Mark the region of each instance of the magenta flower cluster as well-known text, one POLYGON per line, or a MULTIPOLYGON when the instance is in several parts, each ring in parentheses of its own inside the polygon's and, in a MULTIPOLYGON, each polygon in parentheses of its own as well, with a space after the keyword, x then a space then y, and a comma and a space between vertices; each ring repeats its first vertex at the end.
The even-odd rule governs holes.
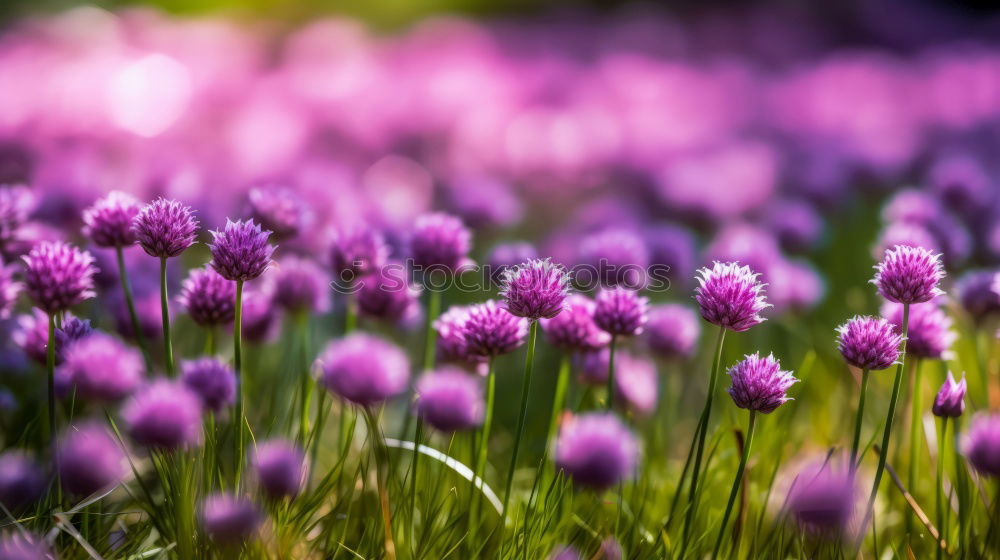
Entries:
POLYGON ((633 336, 641 334, 648 319, 648 299, 634 290, 622 287, 601 290, 597 295, 594 313, 594 322, 597 327, 613 336, 633 336))
POLYGON ((234 282, 223 277, 212 268, 206 267, 192 270, 183 283, 181 292, 178 299, 190 316, 197 324, 208 327, 231 324, 234 318, 235 312, 236 286, 234 282))
POLYGON ((765 285, 758 280, 759 274, 755 273, 747 266, 742 266, 734 262, 723 263, 715 262, 711 268, 703 268, 698 271, 698 284, 695 298, 699 306, 702 317, 708 322, 723 328, 738 332, 744 331, 766 320, 759 314, 771 305, 765 301, 764 290, 765 285))
POLYGON ((225 227, 220 231, 211 231, 213 243, 209 245, 212 257, 211 266, 225 279, 235 281, 245 281, 255 279, 271 266, 271 258, 274 248, 269 241, 270 231, 262 230, 261 226, 249 220, 232 221, 227 219, 225 227))
POLYGON ((582 294, 571 294, 566 298, 565 309, 557 315, 549 319, 544 319, 539 322, 550 344, 558 348, 568 351, 585 351, 603 348, 609 344, 611 335, 597 326, 594 319, 596 304, 593 300, 582 294))
POLYGON ((533 320, 554 318, 566 308, 566 298, 569 292, 570 277, 563 266, 553 263, 548 259, 533 259, 505 271, 500 294, 504 301, 503 305, 512 315, 533 320))
POLYGON ((960 381, 956 382, 951 372, 949 371, 944 382, 936 396, 932 407, 932 411, 935 416, 945 418, 949 417, 956 418, 962 415, 965 409, 965 404, 964 399, 967 389, 967 384, 964 375, 960 381))
POLYGON ((416 382, 416 408, 421 417, 433 427, 447 433, 472 429, 480 425, 483 421, 485 409, 482 386, 479 379, 460 369, 445 367, 425 374, 416 382))
POLYGON ((24 281, 26 292, 40 309, 50 314, 61 312, 94 296, 94 277, 97 271, 91 254, 62 242, 42 242, 35 246, 23 259, 26 266, 24 281))
POLYGON ((876 267, 876 274, 872 282, 876 285, 879 294, 890 301, 903 304, 911 304, 927 302, 944 293, 937 287, 944 276, 944 269, 939 255, 921 247, 898 245, 886 251, 883 259, 876 267))
POLYGON ((320 380, 326 388, 352 403, 366 407, 382 402, 399 394, 406 389, 410 374, 410 363, 405 353, 395 345, 378 337, 362 333, 353 333, 341 339, 333 341, 327 346, 319 358, 322 371, 320 380))
POLYGON ((100 247, 127 247, 136 243, 136 235, 132 228, 134 219, 140 213, 141 205, 137 198, 129 194, 119 191, 113 191, 107 195, 99 199, 90 207, 83 211, 82 217, 84 224, 84 234, 96 245, 100 247))
POLYGON ((798 381, 790 371, 783 371, 779 362, 771 354, 763 358, 758 352, 748 356, 728 370, 732 385, 726 390, 737 407, 765 414, 771 413, 781 405, 790 400, 786 395, 789 388, 798 381))
POLYGON ((475 305, 470 307, 462 327, 462 335, 468 352, 474 355, 489 358, 508 353, 512 351, 523 344, 528 333, 528 320, 523 318, 514 316, 494 300, 488 300, 484 303, 475 305))
POLYGON ((134 219, 132 227, 137 240, 145 252, 151 256, 161 258, 169 258, 178 256, 195 242, 199 225, 190 207, 186 206, 175 200, 160 198, 141 209, 134 219))
POLYGON ((888 368, 898 361, 900 354, 899 348, 902 341, 902 337, 890 322, 882 318, 867 316, 855 316, 837 329, 839 335, 837 344, 841 354, 849 364, 862 369, 873 370, 880 370, 888 368))
POLYGON ((590 413, 573 418, 563 425, 556 444, 555 459, 557 467, 563 470, 577 485, 604 490, 633 475, 637 463, 639 449, 637 440, 631 432, 615 415, 608 413, 590 413))

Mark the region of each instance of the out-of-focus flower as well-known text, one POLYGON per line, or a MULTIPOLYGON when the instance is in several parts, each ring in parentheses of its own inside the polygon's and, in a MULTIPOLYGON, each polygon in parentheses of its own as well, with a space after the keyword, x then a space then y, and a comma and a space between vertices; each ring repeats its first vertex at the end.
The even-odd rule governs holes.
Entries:
POLYGON ((810 264, 802 259, 792 261, 780 261, 775 263, 768 272, 768 298, 776 310, 789 310, 802 311, 813 307, 822 299, 825 289, 824 282, 819 272, 810 264))
POLYGON ((202 404, 197 394, 181 384, 165 380, 157 380, 136 392, 134 396, 124 405, 121 414, 129 434, 135 442, 144 447, 171 450, 193 445, 199 442, 201 433, 201 418, 202 404))
POLYGON ((746 357, 727 371, 731 379, 731 385, 727 390, 737 407, 767 414, 771 413, 781 405, 790 400, 786 395, 788 389, 799 380, 794 377, 791 371, 783 371, 779 362, 771 355, 762 358, 757 352, 746 357))
POLYGON ((421 417, 431 426, 444 432, 464 431, 477 427, 483 422, 485 407, 483 399, 483 391, 479 379, 459 369, 445 367, 425 374, 417 381, 416 388, 417 399, 416 408, 421 417))
POLYGON ((548 259, 533 259, 506 271, 500 293, 504 299, 503 306, 513 315, 531 320, 550 319, 558 315, 565 309, 567 296, 569 292, 570 277, 561 265, 554 264, 548 259))
POLYGON ((273 274, 273 302, 292 313, 305 312, 321 313, 329 310, 330 290, 329 281, 325 272, 311 260, 295 257, 289 257, 280 261, 273 274))
POLYGON ((966 380, 964 374, 960 381, 956 382, 951 372, 949 371, 945 380, 936 396, 932 409, 933 414, 939 417, 957 417, 961 416, 965 408, 964 398, 967 388, 966 380))
POLYGON ((484 303, 471 306, 463 326, 463 335, 469 352, 476 355, 486 357, 492 357, 508 353, 512 351, 523 344, 528 332, 528 320, 515 316, 499 305, 493 300, 488 300, 484 303))
POLYGON ((176 257, 195 242, 198 229, 198 224, 190 207, 186 206, 175 200, 160 198, 140 209, 133 222, 133 230, 138 241, 146 253, 153 257, 164 258, 176 257))
POLYGON ((331 265, 336 281, 352 286, 359 278, 380 269, 386 264, 389 254, 389 250, 381 233, 371 227, 357 227, 338 230, 334 233, 331 243, 330 256, 331 265))
POLYGON ((995 270, 972 270, 960 277, 956 284, 957 295, 964 309, 972 316, 974 320, 980 323, 988 317, 1000 313, 1000 273, 995 270))
POLYGON ((609 344, 611 335, 598 327, 594 321, 596 302, 581 294, 571 294, 566 299, 566 307, 561 313, 550 319, 542 319, 540 323, 550 344, 565 351, 583 351, 601 348, 609 344))
MULTIPOLYGON (((655 364, 646 359, 634 356, 626 352, 621 352, 615 354, 615 398, 628 409, 639 416, 648 416, 656 410, 659 394, 659 385, 658 376, 655 364)), ((606 381, 608 367, 604 368, 604 376, 606 381)))
POLYGON ((13 449, 0 454, 0 503, 10 511, 18 511, 35 503, 41 496, 45 488, 46 482, 43 469, 27 453, 13 449))
POLYGON ((607 289, 602 289, 598 294, 595 301, 594 320, 595 325, 613 336, 632 336, 641 334, 648 318, 648 298, 639 295, 636 291, 622 287, 607 289))
POLYGON ((61 312, 95 295, 93 279, 95 274, 94 259, 90 253, 61 242, 42 242, 37 245, 23 258, 26 266, 25 279, 25 288, 27 293, 38 307, 49 314, 61 312))
POLYGON ((598 285, 605 287, 622 286, 633 289, 643 288, 647 280, 646 271, 649 265, 649 253, 643 238, 637 234, 625 229, 607 229, 587 236, 580 240, 577 264, 573 269, 574 281, 583 288, 589 288, 598 285))
POLYGON ((577 549, 571 546, 560 546, 555 548, 547 559, 552 560, 581 560, 582 556, 577 549))
POLYGON ((899 358, 899 347, 902 341, 902 337, 890 322, 883 318, 867 316, 855 316, 837 329, 838 335, 838 349, 848 363, 858 368, 872 370, 881 370, 892 366, 899 358))
POLYGON ((940 256, 920 247, 913 247, 900 245, 886 251, 883 259, 876 267, 876 274, 872 281, 876 286, 880 295, 892 302, 910 304, 926 302, 944 293, 937 287, 944 275, 943 267, 940 261, 940 256))
POLYGON ((274 185, 251 188, 247 196, 251 219, 260 224, 264 229, 272 231, 278 241, 294 238, 299 234, 305 224, 306 209, 304 202, 298 194, 290 188, 274 185))
POLYGON ((695 312, 688 307, 678 304, 664 304, 651 307, 648 316, 648 320, 644 328, 643 336, 647 346, 656 356, 667 359, 689 358, 695 350, 701 331, 701 325, 695 312))
POLYGON ((456 272, 466 267, 469 263, 468 254, 471 248, 472 235, 459 218, 443 213, 433 213, 420 216, 414 225, 409 244, 409 255, 414 265, 426 273, 435 270, 442 270, 446 272, 456 272))
POLYGON ((279 324, 278 313, 270 295, 258 290, 246 290, 244 294, 242 316, 242 336, 247 342, 260 344, 274 339, 277 335, 279 324))
POLYGON ((967 216, 976 214, 990 198, 992 185, 989 175, 980 162, 973 157, 965 155, 953 155, 936 160, 929 170, 929 185, 932 192, 950 208, 967 216))
POLYGON ((451 307, 434 321, 433 328, 437 331, 436 348, 437 362, 459 365, 465 367, 476 367, 484 363, 487 358, 471 352, 465 339, 465 323, 469 315, 469 307, 457 305, 451 307))
POLYGON ((308 465, 305 455, 302 450, 289 442, 282 440, 271 440, 257 445, 252 462, 259 486, 269 497, 278 499, 297 496, 305 484, 308 474, 308 465))
POLYGON ((823 219, 811 204, 802 200, 788 199, 775 201, 766 206, 762 220, 765 226, 776 235, 779 242, 784 250, 798 252, 805 251, 814 247, 822 234, 823 228, 823 219))
POLYGON ((410 313, 414 312, 419 304, 418 300, 421 290, 411 283, 406 268, 400 263, 390 262, 374 273, 368 275, 360 282, 360 286, 354 296, 360 313, 366 316, 392 322, 401 320, 410 313))
POLYGON ((578 378, 581 383, 598 386, 606 384, 609 370, 610 354, 609 347, 599 348, 579 351, 573 358, 573 363, 578 374, 578 378))
POLYGON ((14 279, 14 270, 13 266, 5 264, 0 257, 0 319, 5 319, 10 316, 10 312, 13 307, 22 288, 22 285, 14 279))
POLYGON ((141 208, 140 202, 133 196, 120 191, 113 191, 98 200, 83 212, 82 218, 85 225, 83 232, 94 244, 100 247, 127 247, 136 243, 136 235, 132 228, 133 222, 141 208))
POLYGON ((924 224, 904 222, 893 222, 886 225, 880 233, 873 249, 874 258, 880 258, 888 250, 897 246, 926 247, 935 250, 941 250, 941 245, 936 237, 924 224))
POLYGON ((7 250, 10 244, 18 240, 22 228, 28 221, 36 205, 34 195, 30 189, 23 185, 5 185, 0 185, 0 248, 7 250))
POLYGON ((683 289, 689 285, 694 274, 697 245, 695 236, 691 231, 683 227, 669 224, 660 224, 647 230, 645 240, 649 255, 649 270, 650 282, 656 282, 661 276, 683 289))
POLYGON ((94 333, 68 345, 64 352, 64 361, 59 367, 82 399, 104 402, 113 402, 121 399, 132 393, 142 380, 144 368, 142 357, 137 351, 105 333, 94 333))
POLYGON ((979 414, 974 417, 971 424, 962 439, 961 449, 967 460, 977 471, 994 478, 1000 477, 1000 414, 979 414))
POLYGON ((213 358, 202 358, 184 362, 181 365, 181 378, 184 385, 198 396, 206 409, 218 412, 235 402, 235 394, 237 381, 234 370, 227 365, 213 358))
MULTIPOLYGON (((917 357, 932 359, 942 359, 949 351, 952 344, 957 338, 957 333, 952 329, 953 321, 934 301, 920 304, 915 304, 910 306, 906 339, 906 352, 917 357)), ((881 313, 900 333, 902 328, 903 305, 887 301, 882 307, 881 313)))
POLYGON ((699 305, 702 317, 709 322, 718 326, 738 332, 742 332, 764 321, 760 313, 771 305, 766 302, 764 294, 764 284, 760 283, 757 275, 747 266, 741 266, 737 263, 725 263, 715 262, 712 268, 703 268, 698 271, 699 275, 695 299, 699 305))
POLYGON ((366 407, 382 402, 399 394, 405 389, 409 380, 409 361, 405 353, 398 347, 380 338, 362 333, 353 333, 343 338, 332 341, 319 357, 322 366, 321 381, 327 388, 350 402, 366 407))
POLYGON ((249 220, 232 221, 228 219, 223 231, 211 231, 213 243, 209 245, 212 256, 211 266, 224 278, 235 281, 248 281, 258 277, 272 265, 271 257, 274 249, 269 241, 270 231, 261 229, 261 226, 249 220))
POLYGON ((493 227, 511 226, 520 220, 523 214, 522 202, 505 183, 489 177, 462 177, 452 183, 449 193, 450 206, 466 225, 477 230, 493 227))
MULTIPOLYGON (((162 311, 160 295, 156 290, 144 289, 134 291, 134 303, 141 333, 144 339, 148 341, 158 340, 162 338, 162 311)), ((125 298, 120 291, 115 291, 110 299, 110 305, 116 328, 120 335, 129 340, 135 340, 136 336, 125 298)), ((168 315, 172 318, 174 314, 172 309, 168 309, 168 315)))
POLYGON ((0 537, 0 560, 48 560, 55 558, 42 536, 21 531, 14 531, 0 537))
POLYGON ((126 473, 125 456, 119 444, 107 429, 95 423, 90 423, 68 427, 63 434, 58 447, 58 460, 59 476, 62 486, 70 493, 83 496, 87 496, 120 482, 126 473))
POLYGON ((599 490, 608 488, 631 476, 637 463, 639 451, 638 443, 634 435, 613 413, 587 413, 571 419, 563 423, 556 445, 555 462, 558 468, 564 470, 572 479, 575 484, 599 490))
POLYGON ((798 523, 805 529, 815 534, 832 538, 843 537, 851 528, 851 524, 858 501, 858 491, 853 473, 846 469, 840 471, 831 463, 823 462, 805 467, 793 481, 787 498, 788 508, 798 523))
POLYGON ((199 509, 199 517, 202 529, 212 541, 221 545, 236 545, 252 538, 258 529, 263 519, 262 513, 252 502, 247 499, 219 493, 210 495, 203 500, 199 509))
POLYGON ((228 324, 234 321, 235 311, 236 287, 234 282, 223 277, 212 268, 205 267, 192 270, 183 283, 179 298, 179 302, 183 305, 194 322, 205 327, 211 327, 228 324))
POLYGON ((522 240, 498 245, 493 248, 490 253, 487 260, 490 269, 489 274, 492 281, 496 283, 501 283, 505 275, 506 271, 512 269, 521 264, 538 257, 537 251, 533 245, 522 240))

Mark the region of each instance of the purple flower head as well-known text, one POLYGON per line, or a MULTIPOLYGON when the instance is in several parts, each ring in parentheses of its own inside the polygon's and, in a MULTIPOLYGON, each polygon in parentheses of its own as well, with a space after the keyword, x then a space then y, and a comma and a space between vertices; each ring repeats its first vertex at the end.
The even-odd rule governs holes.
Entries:
POLYGON ((360 313, 366 316, 392 322, 399 321, 416 309, 420 292, 419 288, 410 283, 409 275, 405 267, 399 263, 390 262, 360 281, 355 297, 360 313))
POLYGON ((602 386, 606 383, 609 370, 610 352, 609 347, 597 348, 599 349, 584 350, 579 352, 573 356, 573 364, 575 369, 578 373, 578 378, 580 383, 589 385, 602 386))
POLYGON ((557 467, 563 470, 579 485, 600 490, 607 489, 632 475, 638 459, 639 447, 636 438, 626 426, 612 413, 589 413, 572 418, 563 424, 556 444, 555 461, 557 467))
POLYGON ((312 261, 296 257, 282 259, 273 274, 274 281, 272 298, 274 303, 293 313, 300 312, 324 312, 328 310, 330 289, 329 282, 325 271, 312 261))
POLYGON ((98 200, 83 212, 82 218, 85 225, 83 232, 94 244, 100 247, 126 247, 135 244, 137 239, 132 227, 134 219, 138 215, 141 208, 140 202, 132 195, 119 191, 113 191, 98 200))
MULTIPOLYGON (((632 412, 640 416, 647 416, 655 411, 658 400, 659 384, 656 366, 649 360, 637 357, 625 352, 615 355, 615 398, 632 412)), ((605 368, 605 379, 607 375, 607 368, 605 368)))
POLYGON ((728 374, 731 379, 731 385, 727 390, 737 407, 768 414, 791 399, 786 396, 787 390, 798 381, 790 371, 783 371, 779 362, 771 355, 762 358, 758 353, 754 353, 730 368, 728 374))
POLYGON ((22 285, 14 279, 14 266, 6 265, 0 257, 0 319, 5 319, 10 316, 10 312, 13 307, 22 288, 22 285))
POLYGON ((883 228, 873 249, 873 256, 877 259, 884 255, 887 250, 897 246, 925 247, 935 250, 940 250, 940 244, 937 238, 928 228, 925 224, 910 222, 893 222, 888 224, 883 228))
POLYGON ((974 417, 972 422, 962 439, 962 452, 965 456, 967 461, 979 472, 994 478, 1000 477, 1000 414, 979 414, 974 417))
POLYGON ((98 332, 85 337, 67 346, 64 352, 64 361, 59 367, 82 399, 103 402, 114 402, 131 394, 143 379, 144 364, 141 354, 110 335, 98 332))
POLYGON ((936 162, 929 171, 929 182, 931 190, 950 208, 968 215, 974 214, 980 210, 984 204, 988 202, 993 190, 993 185, 988 173, 980 161, 971 156, 963 154, 945 157, 936 162))
POLYGON ((217 493, 206 497, 202 502, 199 509, 199 517, 202 529, 207 536, 214 542, 221 545, 237 545, 251 538, 262 523, 263 517, 259 509, 250 500, 227 494, 217 493))
POLYGON ((272 264, 271 258, 274 248, 269 241, 270 231, 261 229, 260 225, 256 224, 250 220, 234 222, 228 219, 223 231, 211 231, 213 243, 209 245, 212 256, 211 266, 224 278, 235 281, 245 281, 257 278, 272 264))
POLYGON ((818 462, 804 468, 792 482, 787 499, 788 508, 798 524, 811 533, 832 538, 842 537, 850 529, 858 500, 858 491, 854 477, 848 469, 841 471, 828 462, 818 462))
POLYGON ((341 339, 332 341, 321 354, 320 359, 322 366, 321 381, 327 388, 350 402, 367 407, 395 396, 405 390, 409 379, 409 361, 405 353, 397 346, 380 338, 362 333, 353 333, 341 339))
POLYGON ((504 306, 511 314, 531 320, 536 320, 541 318, 550 319, 561 313, 565 308, 569 288, 570 278, 563 266, 552 263, 548 258, 530 260, 505 272, 500 294, 504 299, 504 306))
POLYGON ((483 420, 485 407, 482 387, 479 379, 459 369, 449 367, 445 367, 425 374, 417 381, 416 388, 417 398, 416 405, 417 411, 428 424, 441 431, 446 432, 462 431, 472 429, 480 425, 483 420))
POLYGON ((17 511, 32 505, 41 497, 46 485, 43 469, 29 456, 25 453, 16 449, 7 451, 0 455, 0 504, 12 511, 17 511))
POLYGON ((646 285, 646 269, 649 264, 649 254, 644 240, 638 235, 627 229, 606 229, 583 238, 580 242, 577 260, 578 266, 574 268, 574 281, 582 288, 592 287, 596 284, 605 287, 622 286, 633 289, 640 289, 646 285))
POLYGON ((566 546, 560 546, 553 550, 547 560, 581 560, 583 558, 577 549, 568 545, 566 546))
POLYGON ((542 319, 540 323, 550 343, 555 347, 568 351, 583 351, 597 349, 607 346, 610 342, 611 335, 599 328, 594 321, 596 302, 581 294, 571 294, 566 299, 566 307, 561 313, 550 319, 542 319))
POLYGON ((941 215, 940 205, 934 196, 922 190, 912 189, 904 189, 897 192, 888 202, 882 211, 883 222, 892 223, 898 222, 920 224, 927 224, 932 222, 941 215))
POLYGON ((27 532, 15 531, 0 537, 0 560, 50 560, 55 558, 42 536, 27 532))
POLYGON ((200 440, 202 403, 197 394, 181 384, 166 380, 157 380, 139 390, 123 408, 121 414, 128 432, 135 442, 144 447, 168 450, 172 450, 197 444, 200 440))
POLYGON ((521 200, 508 183, 486 176, 467 176, 458 178, 449 185, 449 206, 469 227, 479 230, 493 227, 500 228, 514 225, 521 219, 524 211, 521 200))
POLYGON ((10 243, 18 240, 21 228, 29 219, 36 206, 34 194, 31 189, 23 185, 0 185, 0 246, 5 248, 10 243))
POLYGON ((419 216, 414 225, 409 244, 410 256, 415 266, 425 271, 437 269, 454 272, 466 267, 469 261, 467 256, 471 248, 471 234, 459 218, 445 213, 433 213, 419 216))
POLYGON ((140 209, 134 220, 132 227, 136 237, 145 252, 151 256, 161 258, 177 257, 195 242, 199 224, 193 216, 192 209, 175 200, 160 198, 140 209))
POLYGON ((956 290, 960 301, 963 307, 976 322, 980 323, 988 317, 1000 313, 1000 274, 995 270, 975 270, 966 273, 957 281, 956 290))
POLYGON ((507 270, 515 267, 520 264, 538 257, 537 249, 531 244, 522 240, 498 245, 493 248, 488 256, 489 272, 491 280, 498 284, 502 282, 507 270))
POLYGON ((805 201, 788 199, 776 201, 766 207, 763 217, 763 221, 767 228, 775 234, 782 247, 786 250, 796 252, 806 251, 815 245, 821 236, 823 228, 823 221, 813 205, 805 201))
POLYGON ((936 396, 935 401, 932 407, 932 413, 939 417, 957 417, 961 416, 965 409, 964 398, 967 388, 966 380, 964 374, 960 381, 956 382, 951 372, 949 371, 945 380, 936 396))
POLYGON ((434 322, 433 327, 437 331, 436 346, 436 356, 438 362, 443 363, 453 364, 472 369, 485 363, 486 358, 470 352, 464 336, 465 323, 469 314, 469 307, 457 305, 451 307, 434 322))
POLYGON ((886 319, 869 316, 855 316, 837 329, 838 335, 838 349, 844 358, 849 364, 858 368, 870 370, 881 370, 892 366, 899 359, 899 347, 902 341, 902 337, 886 319))
POLYGON ((910 304, 926 302, 944 293, 937 287, 945 273, 939 256, 921 247, 898 245, 886 251, 883 260, 875 267, 877 272, 872 282, 878 287, 878 293, 888 300, 897 303, 910 304))
POLYGON ((181 377, 183 384, 197 395, 206 409, 218 412, 235 402, 235 396, 237 380, 233 369, 226 364, 212 358, 202 358, 195 360, 183 362, 181 366, 181 377))
MULTIPOLYGON (((12 335, 12 340, 27 356, 38 364, 43 365, 47 364, 48 318, 42 310, 34 309, 30 314, 22 315, 17 318, 17 328, 12 335)), ((62 360, 62 354, 60 350, 59 338, 57 333, 56 340, 56 365, 60 364, 62 360)))
POLYGON ((258 290, 246 290, 243 297, 242 322, 242 336, 248 342, 257 344, 269 341, 276 337, 279 325, 277 310, 270 295, 258 290))
MULTIPOLYGON (((148 291, 144 293, 136 289, 134 300, 140 331, 146 340, 158 340, 162 338, 162 310, 160 296, 156 291, 148 291)), ((111 311, 115 321, 116 330, 126 339, 135 340, 136 334, 131 319, 126 301, 119 291, 115 291, 110 300, 111 311)), ((173 308, 168 310, 168 316, 173 317, 173 308)))
POLYGON ((179 300, 195 323, 207 327, 229 324, 234 321, 235 311, 236 287, 234 282, 223 277, 216 271, 207 267, 192 270, 183 282, 179 300))
POLYGON ((486 357, 491 357, 509 353, 523 344, 527 335, 529 325, 526 319, 514 316, 493 300, 488 300, 484 303, 469 307, 468 316, 464 322, 463 335, 469 352, 475 355, 486 357))
POLYGON ((680 226, 664 224, 651 228, 646 235, 646 241, 649 251, 649 262, 651 274, 654 269, 663 271, 670 282, 680 286, 688 286, 694 271, 697 246, 696 239, 689 229, 680 226))
POLYGON ((766 320, 759 314, 770 305, 765 301, 764 290, 765 285, 758 281, 758 274, 753 272, 748 266, 742 266, 734 262, 725 263, 715 262, 712 268, 703 268, 698 271, 699 276, 695 299, 699 305, 702 318, 715 325, 737 332, 745 331, 766 320))
POLYGON ((280 439, 276 439, 258 444, 254 453, 252 462, 259 486, 264 493, 272 498, 296 497, 304 486, 308 475, 308 465, 305 455, 302 450, 291 443, 280 439))
POLYGON ((273 232, 277 239, 290 239, 296 237, 302 229, 305 221, 306 211, 305 203, 292 189, 274 186, 252 188, 248 194, 249 216, 264 228, 273 232))
MULTIPOLYGON (((937 303, 933 302, 911 305, 909 314, 906 341, 906 352, 917 357, 932 359, 941 359, 946 356, 957 337, 957 333, 952 329, 953 321, 937 303)), ((881 313, 901 334, 903 309, 901 304, 886 302, 882 307, 881 313)))
POLYGON ((777 261, 768 271, 768 296, 776 310, 805 310, 815 306, 824 295, 825 287, 823 279, 813 266, 807 262, 797 260, 777 261))
POLYGON ((650 309, 649 318, 644 329, 644 340, 651 351, 659 357, 668 359, 687 358, 693 354, 701 332, 701 325, 695 312, 689 308, 679 304, 665 304, 654 306, 650 309))
POLYGON ((93 264, 95 260, 90 253, 61 242, 43 241, 32 248, 28 255, 22 257, 26 265, 25 278, 25 290, 38 307, 49 314, 61 312, 95 295, 93 279, 97 271, 93 264))
POLYGON ((389 254, 389 250, 382 235, 379 231, 366 227, 359 226, 336 231, 333 236, 330 252, 330 260, 333 272, 338 282, 348 286, 354 284, 357 279, 381 268, 386 264, 389 254))
POLYGON ((58 459, 59 474, 62 486, 69 492, 77 495, 86 496, 121 482, 126 472, 125 456, 119 444, 106 428, 96 423, 90 423, 77 426, 71 426, 64 432, 58 447, 58 459))
POLYGON ((594 313, 594 322, 601 329, 613 336, 631 336, 641 334, 644 326, 647 321, 648 299, 639 295, 636 291, 622 287, 602 289, 597 295, 594 313))

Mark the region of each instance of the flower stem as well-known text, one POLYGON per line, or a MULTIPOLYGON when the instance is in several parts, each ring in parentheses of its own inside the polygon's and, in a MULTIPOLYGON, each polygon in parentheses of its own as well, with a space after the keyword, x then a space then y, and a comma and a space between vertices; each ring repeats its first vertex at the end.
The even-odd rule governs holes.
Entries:
MULTIPOLYGON (((902 327, 903 343, 900 361, 897 367, 882 439, 881 450, 872 488, 865 511, 866 512, 860 527, 867 527, 873 513, 874 504, 885 467, 887 457, 889 453, 889 443, 895 410, 898 399, 900 387, 903 375, 906 354, 909 313, 909 304, 903 304, 903 314, 902 327)), ((864 540, 865 532, 861 530, 855 548, 859 552, 864 540)))
POLYGON ((120 282, 130 318, 136 342, 142 352, 147 373, 151 373, 153 369, 151 358, 141 329, 136 310, 124 259, 123 247, 116 247, 116 255, 120 282))
POLYGON ((236 424, 234 441, 236 454, 234 458, 236 471, 235 482, 238 489, 242 472, 244 449, 244 385, 244 381, 241 370, 242 358, 241 334, 242 328, 242 301, 244 280, 236 280, 236 298, 233 333, 234 339, 234 371, 237 378, 235 412, 233 420, 236 424))
POLYGON ((174 365, 170 327, 167 280, 167 261, 166 257, 160 257, 160 264, 161 300, 161 311, 166 369, 168 376, 174 376, 174 365))
MULTIPOLYGON (((923 441, 923 431, 920 424, 922 410, 921 379, 921 360, 915 359, 913 367, 910 402, 911 414, 909 433, 909 457, 907 486, 911 494, 917 493, 915 488, 918 472, 919 449, 923 441)), ((912 533, 914 515, 911 509, 906 515, 905 532, 906 538, 909 539, 912 533)))
POLYGON ((434 322, 440 312, 441 302, 441 292, 438 290, 430 290, 427 311, 427 315, 425 321, 425 340, 423 360, 423 369, 428 370, 434 367, 435 358, 436 331, 433 327, 434 322))
POLYGON ((697 507, 698 483, 704 449, 704 444, 707 434, 713 400, 718 380, 723 346, 726 331, 725 327, 720 327, 715 347, 715 356, 705 403, 699 422, 699 428, 696 432, 697 443, 694 462, 692 466, 688 505, 682 535, 680 557, 684 559, 687 548, 691 525, 693 521, 697 507))
POLYGON ((508 513, 508 508, 514 473, 516 466, 526 418, 528 397, 530 392, 530 385, 533 365, 535 345, 537 335, 538 321, 532 321, 530 326, 525 370, 522 385, 521 403, 513 449, 509 468, 506 479, 502 512, 505 519, 508 513))
POLYGON ((612 335, 609 347, 609 365, 607 381, 607 410, 612 411, 614 407, 615 389, 615 373, 614 362, 617 337, 618 336, 612 335))
POLYGON ((953 427, 952 453, 955 468, 954 483, 957 489, 959 508, 958 512, 959 524, 959 533, 956 539, 958 558, 966 558, 966 545, 968 533, 968 522, 973 506, 968 490, 969 488, 965 462, 963 456, 960 451, 961 417, 955 417, 952 423, 953 427))
MULTIPOLYGON (((936 482, 935 486, 936 490, 935 494, 936 506, 936 523, 938 528, 941 542, 945 540, 948 532, 945 523, 945 518, 943 488, 943 468, 945 456, 945 443, 947 435, 947 417, 942 417, 940 423, 940 435, 938 439, 938 454, 936 464, 936 482)), ((943 551, 939 543, 935 548, 936 559, 941 560, 943 551)))
POLYGON ((862 370, 862 377, 858 407, 857 411, 849 465, 852 473, 857 468, 857 458, 860 440, 860 436, 863 420, 864 409, 869 378, 869 370, 866 368, 862 370))
POLYGON ((488 445, 493 419, 493 413, 495 401, 495 382, 494 361, 492 357, 488 363, 486 398, 486 406, 483 425, 480 434, 473 467, 474 471, 474 476, 471 482, 471 491, 476 497, 475 507, 471 509, 470 526, 470 542, 475 542, 475 533, 478 529, 478 521, 480 516, 483 496, 481 492, 476 492, 476 479, 483 478, 486 464, 488 445))
POLYGON ((390 560, 394 560, 396 556, 391 523, 391 511, 388 492, 388 477, 390 470, 388 466, 388 451, 376 418, 369 408, 365 408, 364 412, 368 425, 376 467, 376 476, 380 507, 383 519, 385 556, 390 560))
POLYGON ((56 328, 55 321, 55 315, 51 312, 48 317, 48 335, 46 347, 47 397, 48 408, 49 442, 52 452, 53 461, 56 463, 55 468, 58 477, 59 470, 58 466, 57 439, 56 406, 54 377, 56 345, 55 332, 56 328))
POLYGON ((752 443, 756 420, 756 410, 751 410, 749 414, 749 424, 741 458, 729 497, 714 548, 712 556, 713 560, 718 557, 722 542, 735 500, 741 486, 746 465, 748 461, 752 443))
POLYGON ((565 406, 566 395, 569 383, 570 363, 570 359, 568 354, 564 354, 560 361, 560 365, 552 407, 546 442, 550 445, 556 436, 560 417, 565 406))

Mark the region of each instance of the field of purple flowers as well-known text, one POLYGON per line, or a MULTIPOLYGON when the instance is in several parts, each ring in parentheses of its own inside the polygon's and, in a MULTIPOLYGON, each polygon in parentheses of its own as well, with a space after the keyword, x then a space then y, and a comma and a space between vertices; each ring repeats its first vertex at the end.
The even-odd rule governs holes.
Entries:
POLYGON ((322 19, 289 30, 217 19, 175 19, 151 10, 77 9, 7 24, 0 39, 0 559, 311 559, 1000 558, 1000 213, 1000 46, 977 24, 962 39, 847 48, 821 33, 823 27, 781 11, 681 22, 644 10, 625 11, 600 25, 586 18, 541 22, 434 18, 393 34, 378 34, 349 19, 322 19))

